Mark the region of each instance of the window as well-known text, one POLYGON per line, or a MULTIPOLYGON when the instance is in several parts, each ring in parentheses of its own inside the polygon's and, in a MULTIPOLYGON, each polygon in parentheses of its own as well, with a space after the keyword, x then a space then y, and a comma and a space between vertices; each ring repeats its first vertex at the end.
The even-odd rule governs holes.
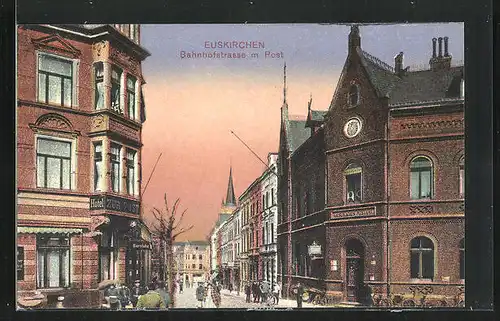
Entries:
POLYGON ((429 238, 425 237, 415 237, 411 242, 411 278, 420 279, 433 279, 434 275, 434 244, 429 238))
POLYGON ((460 85, 460 98, 465 98, 465 83, 463 79, 462 78, 460 85))
POLYGON ((199 256, 199 260, 202 260, 203 258, 201 254, 199 256))
POLYGON ((266 208, 269 207, 270 207, 269 198, 269 192, 266 192, 266 208))
POLYGON ((65 59, 44 54, 40 54, 38 58, 38 100, 44 103, 65 106, 72 106, 73 88, 73 62, 65 59))
POLYGON ((464 158, 463 156, 460 160, 459 167, 459 196, 463 198, 465 194, 465 173, 464 158))
POLYGON ((361 182, 362 169, 359 165, 355 164, 350 164, 344 172, 346 179, 346 199, 347 203, 358 202, 362 201, 362 180, 361 182))
POLYGON ((199 269, 202 270, 203 268, 203 264, 199 264, 199 269))
POLYGON ((40 235, 37 238, 37 288, 56 288, 69 286, 70 270, 70 263, 69 250, 70 248, 68 236, 40 235))
POLYGON ((107 280, 116 279, 116 266, 118 252, 115 248, 116 244, 115 245, 116 239, 114 233, 104 232, 101 237, 101 243, 99 246, 99 277, 100 281, 107 280))
POLYGON ((196 259, 196 255, 194 254, 192 254, 192 260, 195 260, 196 259))
POLYGON ((119 113, 123 113, 123 111, 120 105, 121 80, 122 71, 118 68, 114 67, 112 68, 111 81, 111 104, 112 110, 113 110, 119 113))
POLYGON ((352 84, 349 89, 348 100, 349 106, 353 107, 358 105, 359 101, 359 88, 356 84, 352 84))
POLYGON ((459 252, 460 268, 460 279, 465 279, 465 240, 463 239, 460 240, 459 248, 459 252))
POLYGON ((94 191, 101 191, 102 189, 102 184, 103 178, 102 180, 103 173, 104 167, 103 169, 102 148, 102 142, 97 142, 95 143, 94 144, 94 191))
POLYGON ((271 190, 271 205, 275 205, 274 189, 273 187, 271 190))
POLYGON ((95 102, 94 102, 96 111, 104 108, 104 76, 103 63, 99 62, 94 65, 94 67, 95 97, 95 102))
POLYGON ((410 191, 411 199, 417 199, 432 198, 432 162, 427 158, 422 156, 418 156, 411 161, 410 168, 410 191))
POLYGON ((136 79, 133 77, 128 75, 127 80, 127 100, 128 112, 129 118, 134 119, 136 119, 136 91, 135 93, 136 79))
POLYGON ((24 247, 20 246, 17 246, 17 281, 23 281, 24 279, 24 255, 24 247))
POLYGON ((196 265, 194 264, 192 264, 192 269, 195 269, 196 265))
POLYGON ((69 142, 60 141, 42 138, 37 138, 37 187, 47 188, 70 189, 71 187, 71 143, 69 142))
POLYGON ((271 223, 271 242, 269 243, 274 243, 274 223, 271 223))
POLYGON ((111 145, 111 153, 110 157, 111 167, 111 179, 112 191, 116 193, 120 193, 120 158, 121 146, 118 145, 113 143, 111 145))
POLYGON ((265 209, 267 207, 265 201, 266 201, 265 196, 264 194, 262 197, 262 209, 265 209))
POLYGON ((126 167, 127 173, 127 193, 130 195, 135 195, 135 184, 136 180, 135 167, 135 160, 136 152, 133 150, 127 149, 126 167))

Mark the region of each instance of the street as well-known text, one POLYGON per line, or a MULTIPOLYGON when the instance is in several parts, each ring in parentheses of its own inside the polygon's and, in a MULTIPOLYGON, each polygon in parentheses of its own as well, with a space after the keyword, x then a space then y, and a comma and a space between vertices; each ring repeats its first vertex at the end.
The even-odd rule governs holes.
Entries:
MULTIPOLYGON (((258 303, 245 303, 245 297, 241 291, 239 297, 234 290, 230 295, 228 290, 221 290, 221 306, 218 308, 226 308, 261 309, 268 308, 266 305, 258 303)), ((196 288, 184 288, 183 293, 175 293, 175 308, 189 308, 187 309, 197 308, 198 303, 196 299, 196 288)), ((285 308, 296 308, 296 302, 292 300, 288 300, 280 299, 279 304, 280 305, 273 307, 282 309, 285 308)), ((305 308, 318 307, 311 304, 303 303, 303 307, 305 308)))

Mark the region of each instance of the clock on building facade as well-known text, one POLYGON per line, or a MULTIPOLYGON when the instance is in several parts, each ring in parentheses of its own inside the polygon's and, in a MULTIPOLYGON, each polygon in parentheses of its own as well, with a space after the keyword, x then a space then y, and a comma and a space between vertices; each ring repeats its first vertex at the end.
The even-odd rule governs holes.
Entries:
POLYGON ((351 119, 347 121, 344 127, 344 134, 349 138, 351 138, 357 136, 360 132, 362 128, 362 123, 360 119, 358 118, 351 118, 351 119))

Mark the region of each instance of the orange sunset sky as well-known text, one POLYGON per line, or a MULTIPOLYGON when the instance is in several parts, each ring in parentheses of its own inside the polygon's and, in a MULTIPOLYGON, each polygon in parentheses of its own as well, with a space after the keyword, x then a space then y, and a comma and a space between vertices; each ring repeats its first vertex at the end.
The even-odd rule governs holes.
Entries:
MULTIPOLYGON (((164 192, 171 203, 177 198, 181 199, 180 210, 187 209, 182 226, 194 225, 193 229, 176 241, 205 239, 217 219, 222 199, 226 194, 230 163, 232 167, 235 191, 237 197, 262 173, 264 166, 248 149, 229 132, 233 130, 265 161, 269 152, 277 152, 280 126, 280 109, 283 99, 283 62, 287 62, 287 97, 290 113, 305 116, 310 95, 313 99, 313 109, 327 110, 331 100, 347 54, 347 37, 350 26, 320 25, 277 25, 271 26, 235 25, 142 25, 142 44, 151 54, 143 64, 143 72, 147 83, 144 87, 147 119, 143 126, 143 189, 159 154, 163 153, 143 198, 146 221, 150 220, 152 207, 162 208, 164 192), (259 52, 259 58, 234 60, 228 59, 181 59, 180 51, 210 52, 214 50, 205 48, 205 41, 261 41, 265 43, 265 49, 218 49, 222 52, 259 52), (284 59, 264 58, 266 50, 283 53, 284 59)), ((431 37, 450 36, 450 51, 455 61, 463 58, 463 24, 434 24, 430 25, 382 26, 364 26, 360 28, 362 49, 392 65, 394 56, 402 50, 405 54, 405 65, 427 65, 431 52, 431 37)))

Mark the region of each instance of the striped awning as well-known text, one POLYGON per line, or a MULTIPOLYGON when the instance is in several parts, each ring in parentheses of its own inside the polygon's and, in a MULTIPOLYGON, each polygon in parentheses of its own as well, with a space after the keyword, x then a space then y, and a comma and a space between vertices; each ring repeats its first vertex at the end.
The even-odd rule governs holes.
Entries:
POLYGON ((17 227, 17 232, 20 233, 42 234, 44 233, 47 234, 69 234, 82 233, 82 229, 74 228, 70 228, 48 227, 17 227))

